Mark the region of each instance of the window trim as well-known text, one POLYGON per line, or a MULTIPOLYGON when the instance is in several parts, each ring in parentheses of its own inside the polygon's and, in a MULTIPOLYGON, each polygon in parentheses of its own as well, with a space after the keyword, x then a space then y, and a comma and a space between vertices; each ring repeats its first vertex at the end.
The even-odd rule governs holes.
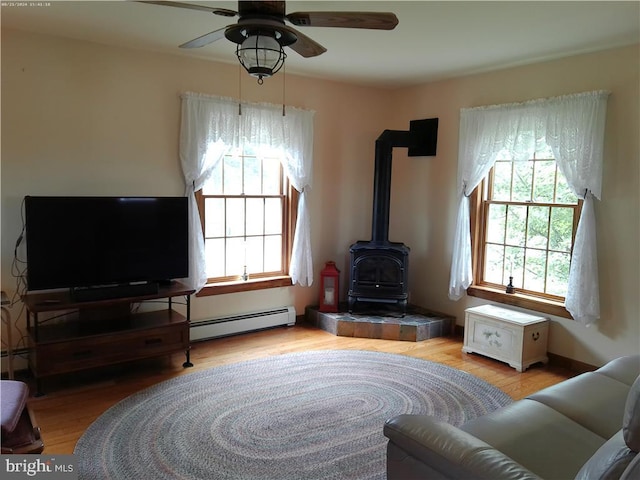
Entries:
POLYGON ((564 302, 543 294, 537 295, 519 292, 517 288, 514 293, 507 293, 502 286, 498 286, 482 281, 481 276, 482 269, 481 264, 484 255, 482 250, 485 226, 482 196, 485 180, 483 180, 470 196, 471 243, 472 253, 472 264, 473 278, 472 283, 467 289, 467 295, 531 310, 571 319, 571 314, 566 310, 564 302))
MULTIPOLYGON (((195 296, 200 297, 273 288, 293 286, 293 282, 290 276, 286 274, 282 274, 267 276, 263 274, 255 274, 246 280, 234 279, 228 281, 210 282, 208 278, 206 285, 195 296)), ((283 230, 285 237, 283 244, 283 272, 289 272, 291 254, 293 246, 299 199, 299 192, 292 186, 290 181, 285 178, 286 183, 285 188, 287 192, 284 196, 283 220, 283 230)), ((204 208, 205 198, 201 189, 194 193, 204 237, 204 208)))
POLYGON ((292 286, 293 284, 290 276, 277 276, 279 277, 259 278, 249 279, 245 281, 238 281, 214 283, 207 283, 196 295, 196 297, 201 297, 240 292, 252 291, 271 288, 285 287, 292 286))

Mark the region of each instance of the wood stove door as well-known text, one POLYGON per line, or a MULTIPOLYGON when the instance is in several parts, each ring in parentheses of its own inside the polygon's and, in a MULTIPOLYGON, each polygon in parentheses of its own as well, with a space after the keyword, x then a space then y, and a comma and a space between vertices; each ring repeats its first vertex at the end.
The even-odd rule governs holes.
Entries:
POLYGON ((406 297, 404 276, 405 270, 403 261, 393 256, 382 254, 374 254, 370 255, 363 255, 355 259, 352 263, 352 279, 350 295, 354 295, 359 297, 382 298, 393 298, 406 297))

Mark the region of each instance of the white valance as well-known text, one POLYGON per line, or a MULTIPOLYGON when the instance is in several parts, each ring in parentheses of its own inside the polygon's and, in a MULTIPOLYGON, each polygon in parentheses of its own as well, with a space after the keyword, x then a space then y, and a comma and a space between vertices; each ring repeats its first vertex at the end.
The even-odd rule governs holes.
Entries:
POLYGON ((312 183, 313 149, 313 112, 286 106, 286 116, 281 105, 242 103, 235 99, 187 92, 182 95, 182 111, 180 141, 180 158, 186 185, 186 194, 190 200, 190 287, 200 290, 206 283, 206 277, 203 233, 194 193, 202 187, 210 176, 215 166, 230 149, 249 143, 263 151, 276 151, 284 154, 282 165, 293 187, 300 193, 297 220, 289 272, 293 282, 305 286, 311 285, 313 280, 310 222, 306 194, 312 183))
POLYGON ((600 314, 599 303, 595 221, 593 197, 601 199, 604 132, 608 92, 597 91, 518 103, 466 109, 461 110, 460 124, 457 187, 459 200, 448 296, 454 300, 460 299, 472 282, 470 223, 468 197, 490 170, 501 150, 508 150, 515 160, 528 160, 534 152, 543 150, 545 146, 551 147, 559 167, 575 194, 584 200, 574 245, 565 306, 575 319, 586 325, 596 322, 600 314))

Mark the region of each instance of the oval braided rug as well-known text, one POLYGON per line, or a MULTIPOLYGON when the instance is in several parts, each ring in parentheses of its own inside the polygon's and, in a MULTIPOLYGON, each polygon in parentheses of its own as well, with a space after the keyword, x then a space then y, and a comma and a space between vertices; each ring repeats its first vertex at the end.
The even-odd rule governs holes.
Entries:
POLYGON ((497 388, 470 374, 439 364, 401 355, 366 351, 326 350, 288 354, 223 366, 174 378, 130 396, 108 410, 92 424, 78 441, 75 451, 80 479, 120 479, 124 480, 193 479, 273 480, 300 479, 386 479, 386 440, 382 427, 387 419, 401 413, 430 414, 456 426, 510 403, 510 397, 497 388))

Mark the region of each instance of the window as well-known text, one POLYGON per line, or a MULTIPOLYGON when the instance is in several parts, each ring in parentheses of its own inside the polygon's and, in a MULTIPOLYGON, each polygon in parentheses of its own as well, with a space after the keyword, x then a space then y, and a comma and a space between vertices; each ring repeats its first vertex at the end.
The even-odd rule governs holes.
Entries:
POLYGON ((214 287, 215 292, 209 289, 208 293, 224 293, 292 284, 287 276, 293 234, 294 216, 296 199, 277 156, 261 157, 250 147, 229 152, 215 167, 209 180, 197 194, 205 241, 206 270, 209 287, 214 287))
POLYGON ((475 279, 470 294, 480 293, 474 287, 485 288, 483 296, 493 289, 492 299, 531 308, 534 302, 537 310, 546 310, 538 305, 545 302, 552 307, 546 312, 558 314, 562 307, 567 290, 573 242, 580 214, 581 203, 569 187, 556 162, 550 149, 535 155, 528 161, 513 161, 507 152, 501 152, 489 174, 476 190, 475 249, 475 279), (505 287, 510 281, 510 276, 517 295, 511 298, 505 291, 505 287))
MULTIPOLYGON (((573 319, 584 325, 590 325, 600 318, 596 238, 596 223, 594 201, 602 198, 602 177, 606 108, 608 92, 596 91, 517 103, 461 109, 457 191, 459 200, 455 229, 449 286, 449 299, 458 300, 467 294, 573 319), (506 295, 498 290, 483 286, 484 276, 477 273, 481 269, 484 241, 482 235, 485 222, 482 209, 484 188, 477 188, 494 164, 499 152, 506 149, 523 161, 521 154, 538 150, 542 141, 551 146, 560 155, 555 160, 566 174, 571 190, 581 196, 579 228, 580 240, 571 245, 571 264, 564 302, 542 299, 531 301, 534 297, 520 293, 506 295)), ((535 186, 532 175, 531 188, 535 186)))

